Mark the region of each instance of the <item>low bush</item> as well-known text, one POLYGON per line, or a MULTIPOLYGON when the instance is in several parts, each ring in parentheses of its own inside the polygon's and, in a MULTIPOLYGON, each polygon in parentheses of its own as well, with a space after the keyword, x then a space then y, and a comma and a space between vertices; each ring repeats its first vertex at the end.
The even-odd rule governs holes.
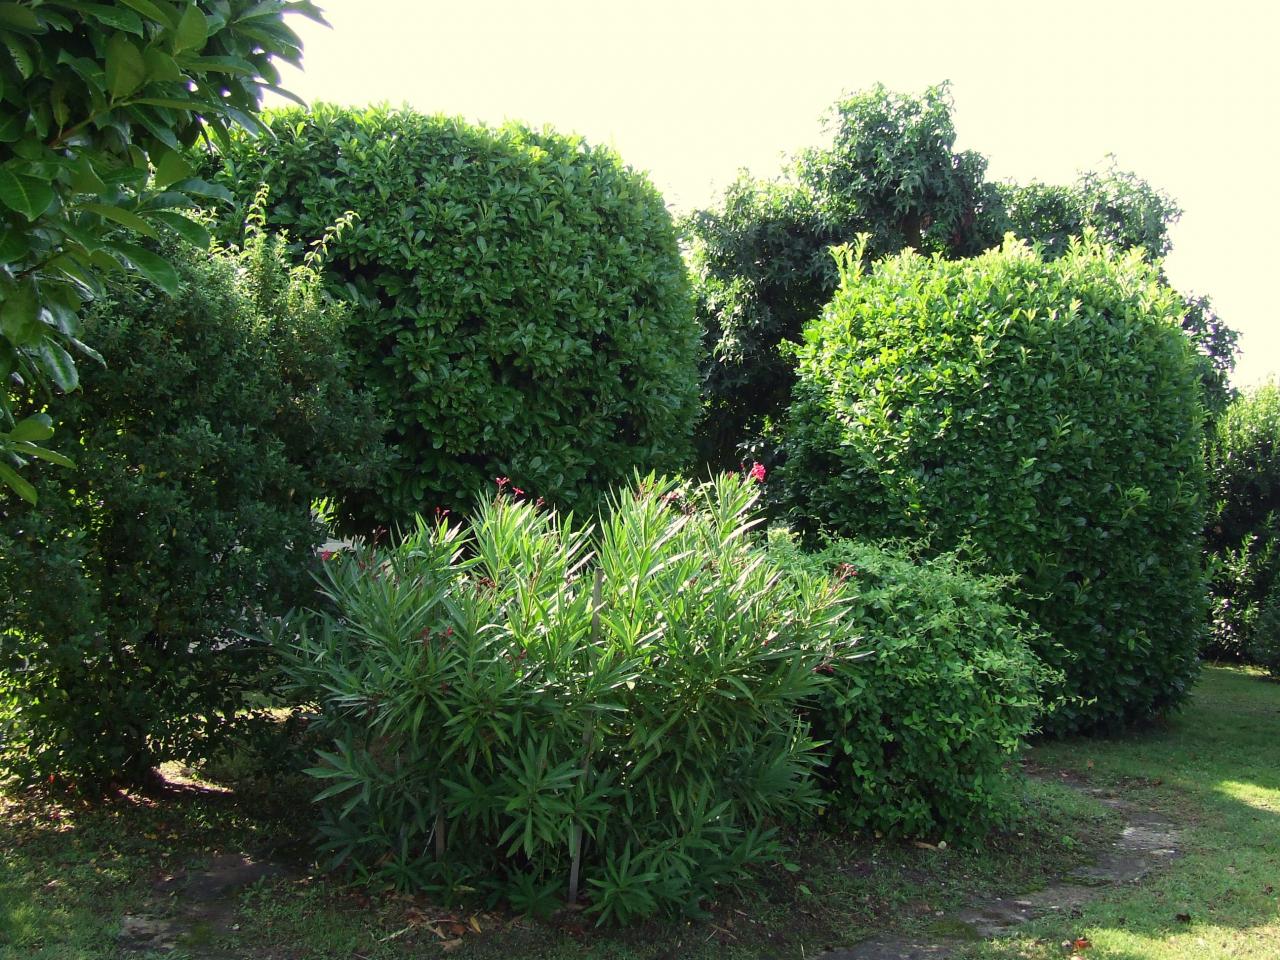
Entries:
POLYGON ((785 575, 747 536, 755 493, 751 480, 727 477, 690 489, 650 477, 615 499, 596 532, 503 491, 462 526, 425 522, 393 548, 357 546, 327 562, 323 588, 338 614, 281 630, 278 642, 298 694, 321 705, 320 731, 333 742, 310 773, 322 782, 324 850, 364 881, 453 897, 470 888, 530 913, 547 913, 580 885, 589 912, 605 923, 676 908, 692 911, 720 885, 745 880, 751 868, 783 856, 775 826, 813 811, 819 802, 812 771, 820 756, 797 712, 825 679, 839 627, 840 591, 826 576, 785 575))
POLYGON ((1280 580, 1273 583, 1268 595, 1261 604, 1253 629, 1249 650, 1249 659, 1268 670, 1271 676, 1280 679, 1280 580))
POLYGON ((1037 654, 1065 672, 1067 701, 1047 722, 1056 731, 1086 730, 1143 720, 1181 704, 1195 675, 1206 609, 1201 557, 1205 492, 1202 411, 1193 350, 1181 331, 1182 301, 1138 251, 1121 253, 1086 239, 1052 262, 1017 241, 972 260, 946 261, 910 253, 880 261, 868 275, 846 258, 841 286, 822 319, 809 325, 799 351, 798 381, 786 429, 782 488, 798 523, 845 537, 926 540, 939 553, 970 543, 992 573, 1013 578, 1009 596, 1043 631, 1037 654))
POLYGON ((813 737, 825 744, 822 780, 827 816, 844 825, 898 836, 969 840, 1009 820, 1021 800, 1011 763, 1045 711, 1041 692, 1061 679, 1032 653, 1031 644, 1041 642, 1034 627, 1002 598, 1004 583, 976 571, 953 554, 918 560, 903 547, 836 540, 817 553, 800 552, 795 537, 778 528, 770 531, 770 553, 787 567, 822 572, 844 582, 850 604, 844 628, 868 655, 836 662, 832 678, 807 713, 813 737))
POLYGON ((314 277, 288 267, 282 240, 255 235, 243 251, 211 253, 186 246, 163 251, 179 272, 180 292, 174 299, 138 280, 122 284, 86 318, 85 329, 106 363, 83 370, 83 389, 51 403, 51 411, 78 441, 73 472, 39 480, 39 507, 0 500, 0 763, 27 779, 59 778, 85 790, 145 780, 157 762, 196 759, 208 753, 261 679, 259 649, 240 635, 312 595, 315 551, 325 532, 312 516, 313 499, 362 484, 377 465, 379 428, 370 402, 351 390, 341 347, 343 316, 322 303, 314 277))
POLYGON ((265 184, 267 225, 311 243, 349 210, 358 216, 332 244, 325 274, 331 292, 353 303, 348 336, 362 379, 375 389, 389 420, 388 441, 397 456, 362 509, 374 520, 404 522, 439 505, 464 510, 495 476, 505 476, 562 508, 589 504, 636 469, 674 469, 684 464, 698 407, 699 329, 672 219, 653 185, 610 151, 571 137, 511 124, 495 129, 402 109, 318 107, 310 111, 283 111, 266 117, 272 138, 236 138, 211 173, 248 205, 265 184))
POLYGON ((1210 485, 1210 511, 1206 526, 1206 541, 1209 554, 1213 605, 1212 628, 1205 653, 1213 658, 1260 663, 1261 651, 1253 648, 1268 643, 1259 633, 1259 620, 1268 597, 1280 592, 1280 384, 1269 383, 1247 391, 1229 405, 1224 415, 1218 419, 1210 436, 1207 459, 1210 485))

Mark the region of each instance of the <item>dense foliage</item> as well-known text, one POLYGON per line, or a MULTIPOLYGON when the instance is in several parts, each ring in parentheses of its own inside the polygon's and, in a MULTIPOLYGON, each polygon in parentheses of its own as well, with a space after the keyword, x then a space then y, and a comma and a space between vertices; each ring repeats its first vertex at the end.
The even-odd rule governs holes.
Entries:
POLYGON ((1266 615, 1267 606, 1280 603, 1280 384, 1271 383, 1244 392, 1215 424, 1208 447, 1210 510, 1205 530, 1212 574, 1213 626, 1207 652, 1213 657, 1262 663, 1275 660, 1280 641, 1274 636, 1276 610, 1266 615))
POLYGON ((398 455, 368 513, 397 521, 438 506, 468 507, 479 488, 501 475, 559 505, 580 505, 639 466, 654 468, 683 462, 697 407, 698 330, 673 225, 657 190, 610 152, 570 137, 509 125, 497 130, 402 110, 318 108, 309 113, 282 112, 267 120, 276 138, 268 147, 241 137, 225 155, 220 179, 246 199, 267 185, 267 223, 311 241, 349 209, 356 223, 331 246, 330 288, 355 302, 349 337, 363 378, 374 386, 390 419, 389 441, 398 455))
POLYGON ((825 744, 822 777, 828 819, 888 835, 953 839, 973 838, 1008 820, 1021 800, 1011 765, 1045 708, 1041 690, 1059 678, 1032 653, 1029 643, 1043 643, 1024 617, 1004 602, 1001 582, 972 569, 952 554, 917 560, 901 548, 844 540, 832 541, 816 554, 800 552, 793 538, 776 529, 770 533, 770 552, 789 567, 820 571, 843 582, 851 602, 843 627, 870 656, 840 661, 808 714, 814 738, 825 744))
POLYGON ((138 0, 115 4, 46 0, 0 4, 0 34, 6 54, 0 58, 0 484, 33 502, 37 489, 17 472, 32 456, 68 466, 66 458, 39 445, 53 433, 47 417, 16 424, 12 398, 30 388, 68 392, 79 386, 76 353, 100 360, 97 350, 83 339, 78 314, 86 300, 104 295, 103 276, 116 270, 134 270, 173 295, 180 284, 173 266, 130 234, 173 234, 203 243, 203 228, 174 209, 223 192, 195 179, 181 151, 202 136, 225 140, 230 124, 253 128, 262 89, 278 90, 274 58, 300 63, 300 41, 283 20, 289 11, 320 18, 312 3, 277 0, 138 0))
POLYGON ((580 886, 590 911, 603 923, 675 908, 693 911, 717 886, 746 879, 748 868, 780 857, 777 822, 812 812, 818 801, 812 771, 819 756, 796 712, 823 682, 836 642, 842 593, 828 577, 783 573, 747 535, 755 492, 752 480, 726 476, 692 489, 649 477, 613 501, 596 533, 502 490, 461 526, 422 522, 403 542, 386 550, 359 546, 327 562, 325 590, 338 611, 285 645, 287 669, 304 697, 320 703, 322 730, 333 742, 311 774, 324 782, 326 848, 366 881, 456 896, 470 887, 532 913, 547 913, 580 886))
POLYGON ((704 363, 704 415, 698 434, 699 458, 718 466, 736 465, 744 441, 758 434, 786 405, 794 375, 792 366, 777 350, 781 343, 798 340, 803 323, 816 317, 836 286, 837 275, 827 249, 867 232, 875 253, 896 252, 905 245, 959 255, 978 252, 985 244, 982 209, 990 190, 984 183, 985 160, 975 153, 955 153, 950 97, 945 84, 916 97, 895 94, 880 86, 836 102, 827 121, 833 145, 803 152, 778 182, 762 182, 743 175, 728 189, 718 209, 695 212, 685 224, 696 281, 698 315, 705 328, 708 355, 704 363))
POLYGON ((1142 248, 1153 263, 1166 256, 1171 248, 1169 230, 1182 213, 1171 197, 1130 172, 1118 168, 1113 160, 1106 170, 1084 172, 1073 185, 999 183, 996 187, 1003 228, 1023 239, 1034 240, 1042 246, 1043 255, 1051 259, 1066 254, 1071 237, 1081 237, 1087 228, 1093 230, 1102 241, 1121 249, 1142 248))
POLYGON ((1037 647, 1043 659, 1066 672, 1069 702, 1050 721, 1058 731, 1110 726, 1155 715, 1180 703, 1194 674, 1204 611, 1199 541, 1205 497, 1202 416, 1192 350, 1179 328, 1181 301, 1137 250, 1125 254, 1086 240, 1051 262, 1016 241, 976 259, 951 262, 910 253, 883 261, 867 276, 846 250, 841 287, 821 320, 808 326, 799 354, 799 378, 784 440, 788 457, 781 479, 802 523, 848 536, 924 539, 941 552, 970 543, 995 572, 1014 576, 1025 609, 1051 640, 1037 647))
MULTIPOLYGON (((1139 247, 1155 259, 1169 252, 1169 229, 1181 213, 1168 196, 1135 175, 1111 165, 1102 171, 1083 173, 1073 185, 1018 184, 986 181, 986 159, 971 151, 956 151, 951 99, 945 84, 912 97, 878 87, 838 100, 829 118, 830 145, 801 153, 776 181, 761 181, 744 174, 728 189, 718 207, 694 213, 686 222, 698 315, 706 330, 704 414, 697 433, 698 457, 717 466, 736 465, 745 454, 772 465, 776 423, 789 399, 794 373, 784 351, 799 339, 804 322, 816 318, 835 290, 838 277, 828 249, 865 234, 872 259, 908 248, 949 258, 969 257, 1000 244, 1006 231, 1043 246, 1047 259, 1063 255, 1069 238, 1089 230, 1119 248, 1139 247)), ((1184 329, 1200 351, 1206 402, 1216 412, 1230 399, 1227 378, 1235 356, 1235 333, 1214 314, 1207 299, 1188 297, 1184 329)))
POLYGON ((70 486, 38 477, 42 505, 36 512, 13 500, 0 507, 0 756, 6 768, 27 778, 66 777, 86 791, 114 782, 139 782, 161 760, 196 757, 209 748, 257 680, 258 649, 238 635, 312 595, 315 549, 324 531, 312 518, 312 499, 365 481, 366 468, 376 466, 378 428, 371 409, 347 384, 340 315, 324 305, 313 277, 284 265, 281 242, 258 235, 241 254, 211 254, 188 246, 162 251, 179 277, 177 298, 135 280, 112 290, 86 317, 85 328, 107 360, 107 367, 86 369, 85 390, 58 400, 51 411, 79 436, 78 464, 70 486))

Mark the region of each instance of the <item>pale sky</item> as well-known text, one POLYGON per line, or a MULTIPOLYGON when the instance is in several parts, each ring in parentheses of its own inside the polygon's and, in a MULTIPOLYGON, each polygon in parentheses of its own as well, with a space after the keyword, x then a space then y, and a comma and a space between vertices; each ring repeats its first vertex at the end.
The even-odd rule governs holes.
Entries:
POLYGON ((1273 302, 1280 220, 1280 1, 1244 0, 1141 2, 1137 0, 960 0, 928 2, 640 0, 470 0, 319 0, 333 30, 294 18, 306 46, 302 74, 287 68, 284 85, 307 100, 357 105, 386 101, 496 124, 508 118, 573 133, 613 146, 630 165, 646 171, 677 212, 708 205, 742 166, 761 176, 777 173, 783 155, 821 140, 820 117, 839 94, 879 83, 910 93, 946 79, 952 82, 959 147, 978 150, 989 158, 991 177, 1069 183, 1080 169, 1101 167, 1107 154, 1172 195, 1183 209, 1167 269, 1181 290, 1211 295, 1221 316, 1242 333, 1236 384, 1250 384, 1280 370, 1280 317, 1273 302))

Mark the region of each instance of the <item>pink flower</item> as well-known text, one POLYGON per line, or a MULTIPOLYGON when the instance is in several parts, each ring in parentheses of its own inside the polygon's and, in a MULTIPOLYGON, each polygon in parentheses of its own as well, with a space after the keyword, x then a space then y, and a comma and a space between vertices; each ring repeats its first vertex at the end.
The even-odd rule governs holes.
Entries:
POLYGON ((766 478, 766 469, 763 464, 754 461, 747 475, 750 479, 758 483, 763 483, 766 478))
POLYGON ((518 487, 513 487, 512 489, 514 494, 518 497, 524 497, 524 490, 518 487))
POLYGON ((320 559, 323 561, 328 561, 337 555, 337 551, 331 550, 322 550, 320 554, 320 559))
POLYGON ((500 492, 503 491, 510 482, 510 478, 503 476, 495 477, 495 482, 500 492))

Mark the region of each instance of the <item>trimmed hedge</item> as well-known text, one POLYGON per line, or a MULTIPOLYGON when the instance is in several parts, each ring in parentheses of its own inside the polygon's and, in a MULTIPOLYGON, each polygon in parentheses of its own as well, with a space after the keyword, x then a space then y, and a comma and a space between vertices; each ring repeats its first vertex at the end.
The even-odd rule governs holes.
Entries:
POLYGON ((821 688, 807 714, 813 738, 824 744, 823 795, 828 817, 842 824, 895 836, 970 839, 1007 822, 1017 812, 1021 798, 1012 763, 1045 710, 1041 692, 1062 678, 1037 658, 1030 645, 1044 643, 1032 624, 1002 599, 1004 582, 982 574, 950 553, 921 561, 901 547, 842 540, 829 542, 816 554, 802 553, 783 529, 770 530, 770 553, 790 569, 820 572, 844 583, 849 605, 843 628, 869 656, 835 661, 831 683, 821 688))
POLYGON ((405 110, 317 107, 312 112, 284 111, 266 117, 275 140, 236 139, 216 177, 248 203, 262 184, 267 185, 266 223, 311 243, 348 210, 358 214, 353 226, 329 244, 329 289, 354 303, 349 339, 364 378, 373 385, 391 422, 388 438, 398 457, 365 510, 374 518, 400 520, 437 506, 468 508, 479 490, 499 475, 561 506, 582 505, 641 465, 647 469, 682 465, 698 408, 699 331, 671 217, 653 186, 610 151, 568 136, 511 125, 495 129, 405 110))
POLYGON ((1049 722, 1058 731, 1115 726, 1153 716, 1180 704, 1194 678, 1205 607, 1199 544, 1205 493, 1202 416, 1192 350, 1179 328, 1183 303, 1139 252, 1121 254, 1092 242, 1073 242, 1064 256, 1051 262, 1012 240, 1004 248, 971 260, 950 262, 907 254, 881 261, 868 276, 845 260, 841 287, 821 320, 809 325, 799 353, 798 383, 784 438, 788 458, 781 479, 799 521, 847 536, 925 539, 939 552, 971 544, 994 572, 1015 576, 1021 604, 1051 641, 1037 646, 1045 661, 1066 671, 1068 701, 1049 722))

